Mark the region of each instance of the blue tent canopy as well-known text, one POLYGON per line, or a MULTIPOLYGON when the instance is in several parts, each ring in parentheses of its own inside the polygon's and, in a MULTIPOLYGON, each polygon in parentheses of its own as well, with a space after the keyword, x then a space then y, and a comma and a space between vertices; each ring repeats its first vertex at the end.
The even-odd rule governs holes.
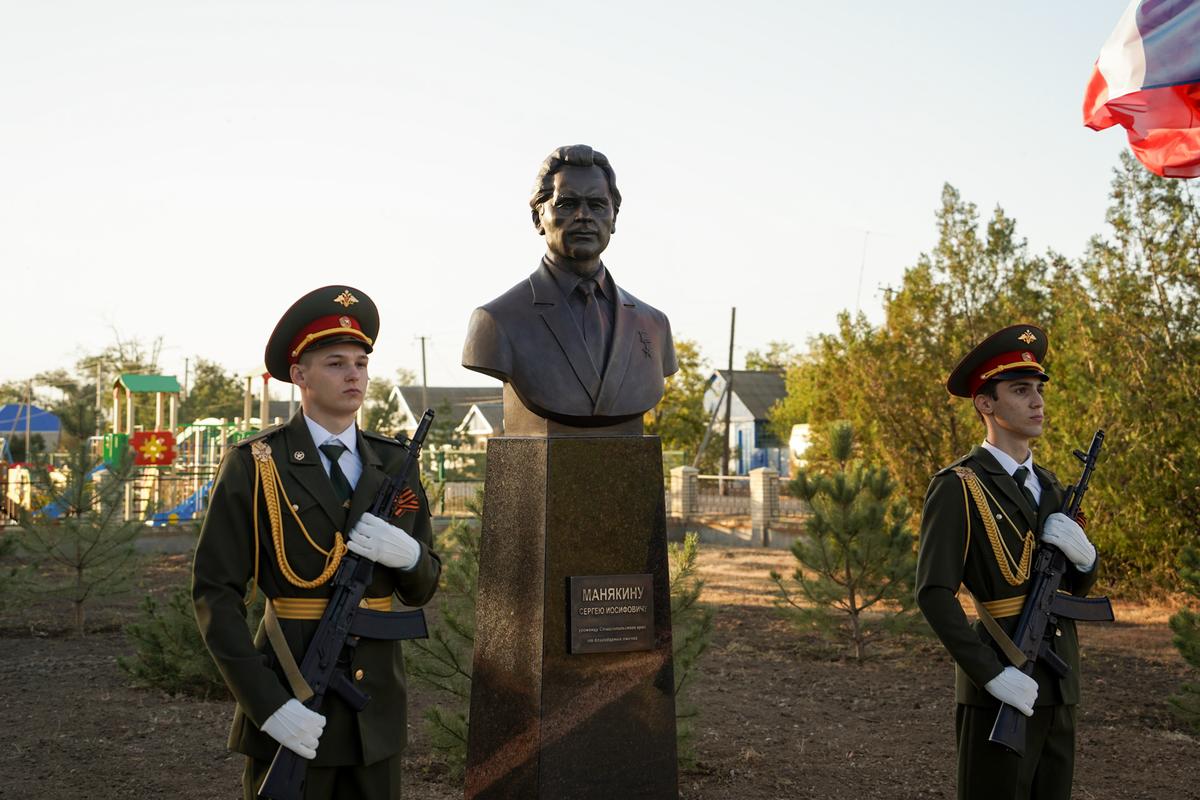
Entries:
POLYGON ((61 427, 59 419, 52 413, 35 405, 26 406, 23 402, 19 404, 8 404, 0 407, 0 437, 10 437, 23 434, 26 429, 26 408, 29 407, 29 430, 33 433, 60 433, 61 427))

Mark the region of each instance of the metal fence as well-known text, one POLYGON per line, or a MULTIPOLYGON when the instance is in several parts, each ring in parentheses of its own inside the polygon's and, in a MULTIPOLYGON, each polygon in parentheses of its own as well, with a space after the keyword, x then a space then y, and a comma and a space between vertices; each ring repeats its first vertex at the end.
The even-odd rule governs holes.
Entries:
POLYGON ((474 513, 469 506, 472 502, 477 499, 484 486, 483 481, 448 481, 442 484, 430 484, 429 498, 431 507, 431 513, 436 516, 470 516, 474 513))
POLYGON ((749 515, 751 510, 750 481, 749 476, 733 476, 699 475, 697 485, 697 513, 705 514, 738 515, 749 515))

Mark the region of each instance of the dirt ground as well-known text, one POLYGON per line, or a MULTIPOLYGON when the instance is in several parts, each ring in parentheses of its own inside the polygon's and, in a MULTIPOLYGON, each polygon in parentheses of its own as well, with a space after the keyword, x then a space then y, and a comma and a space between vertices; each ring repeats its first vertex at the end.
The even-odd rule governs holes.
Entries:
MULTIPOLYGON (((810 635, 799 634, 773 609, 769 569, 790 572, 793 562, 788 552, 708 547, 701 555, 706 601, 717 609, 713 639, 689 698, 699 710, 695 766, 680 773, 681 797, 690 800, 802 798, 954 798, 953 670, 937 641, 913 639, 877 648, 862 667, 810 635)), ((0 798, 195 798, 239 798, 241 759, 223 750, 231 706, 228 702, 204 702, 132 687, 115 660, 130 651, 119 626, 134 618, 141 593, 161 594, 187 580, 187 557, 157 555, 139 591, 117 601, 98 601, 90 611, 89 634, 82 640, 65 635, 66 608, 50 601, 29 603, 0 615, 0 798)), ((1165 702, 1189 670, 1170 643, 1167 608, 1117 603, 1118 624, 1082 627, 1084 699, 1080 714, 1075 798, 1106 800, 1200 798, 1196 774, 1200 744, 1174 721, 1165 702)), ((428 690, 413 686, 411 746, 406 757, 406 797, 440 800, 463 797, 430 751, 420 712, 435 699, 428 690)))

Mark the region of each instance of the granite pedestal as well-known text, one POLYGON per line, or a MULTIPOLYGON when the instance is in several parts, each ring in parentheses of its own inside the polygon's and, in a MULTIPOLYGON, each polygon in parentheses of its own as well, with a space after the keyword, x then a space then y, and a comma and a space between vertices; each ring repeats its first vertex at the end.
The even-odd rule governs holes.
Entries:
POLYGON ((633 800, 639 798, 674 800, 678 797, 669 587, 661 450, 657 436, 583 434, 564 436, 496 437, 489 441, 478 589, 466 785, 467 800, 633 800), (638 574, 652 574, 654 648, 644 651, 570 654, 568 638, 568 579, 573 576, 638 574))

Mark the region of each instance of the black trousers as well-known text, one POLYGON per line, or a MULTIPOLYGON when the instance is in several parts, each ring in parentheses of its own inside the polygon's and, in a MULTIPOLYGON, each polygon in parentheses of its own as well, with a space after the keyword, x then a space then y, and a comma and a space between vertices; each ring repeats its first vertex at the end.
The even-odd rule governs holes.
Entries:
MULTIPOLYGON (((308 766, 303 800, 401 800, 401 772, 402 754, 398 753, 391 757, 367 766, 357 765, 321 768, 308 766)), ((243 777, 244 800, 256 800, 257 792, 271 763, 247 757, 243 777)))
POLYGON ((956 713, 958 799, 963 800, 1070 800, 1073 776, 1076 709, 1074 705, 1051 705, 1036 707, 1034 715, 1027 719, 1026 753, 1022 758, 988 741, 998 707, 967 706, 959 704, 956 713))

